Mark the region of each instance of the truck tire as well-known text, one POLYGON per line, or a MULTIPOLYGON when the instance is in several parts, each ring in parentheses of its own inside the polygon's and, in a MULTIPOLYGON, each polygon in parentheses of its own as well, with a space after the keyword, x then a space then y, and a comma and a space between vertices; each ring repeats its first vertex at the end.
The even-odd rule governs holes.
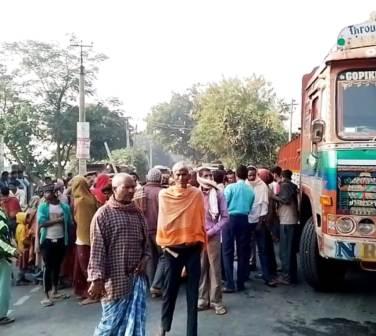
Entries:
POLYGON ((332 291, 339 288, 343 282, 346 270, 345 265, 338 261, 322 258, 319 253, 318 248, 317 237, 312 217, 307 220, 302 233, 300 244, 300 260, 302 273, 304 278, 309 285, 316 290, 321 291, 332 291))

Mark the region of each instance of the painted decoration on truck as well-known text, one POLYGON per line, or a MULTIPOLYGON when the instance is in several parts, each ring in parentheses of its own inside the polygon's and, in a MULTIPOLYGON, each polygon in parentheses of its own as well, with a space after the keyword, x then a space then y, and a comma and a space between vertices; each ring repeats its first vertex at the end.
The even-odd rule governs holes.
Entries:
MULTIPOLYGON (((365 71, 365 70, 360 71, 356 70, 358 71, 350 71, 342 72, 339 76, 339 80, 344 81, 354 82, 363 81, 369 81, 372 83, 374 83, 376 79, 376 71, 372 70, 365 71)), ((350 83, 348 84, 353 84, 351 83, 350 83)))
POLYGON ((373 17, 371 20, 360 24, 351 25, 346 27, 342 29, 338 36, 337 41, 337 48, 340 50, 356 48, 376 45, 376 23, 373 17))
POLYGON ((338 182, 337 205, 339 214, 366 216, 376 216, 376 172, 339 171, 337 176, 338 182))
POLYGON ((324 242, 322 244, 322 248, 320 251, 321 256, 335 259, 351 261, 358 260, 372 262, 376 262, 376 243, 369 241, 362 241, 358 240, 354 241, 346 240, 337 240, 336 238, 325 235, 320 239, 324 242))

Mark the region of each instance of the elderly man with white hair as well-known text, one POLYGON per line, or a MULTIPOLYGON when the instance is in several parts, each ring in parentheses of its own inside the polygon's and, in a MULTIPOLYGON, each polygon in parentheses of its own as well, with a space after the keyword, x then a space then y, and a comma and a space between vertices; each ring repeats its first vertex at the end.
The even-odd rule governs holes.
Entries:
POLYGON ((88 271, 88 280, 91 284, 89 293, 93 299, 102 299, 102 318, 93 335, 99 336, 114 335, 145 335, 146 305, 146 280, 144 274, 147 260, 149 256, 147 249, 147 228, 141 212, 137 209, 132 200, 134 195, 136 186, 133 177, 127 174, 116 174, 112 181, 113 195, 106 204, 99 209, 92 220, 90 233, 91 239, 91 250, 88 271))
POLYGON ((157 234, 156 242, 161 246, 164 251, 165 263, 165 278, 162 307, 161 328, 158 335, 163 336, 170 331, 172 323, 175 306, 180 284, 180 277, 184 266, 188 273, 186 289, 187 293, 187 336, 197 336, 197 309, 199 286, 199 282, 201 270, 200 265, 200 258, 201 252, 206 242, 205 217, 204 198, 202 193, 199 189, 188 184, 190 178, 189 167, 185 163, 179 162, 173 168, 173 174, 175 185, 163 190, 159 194, 159 208, 157 234))

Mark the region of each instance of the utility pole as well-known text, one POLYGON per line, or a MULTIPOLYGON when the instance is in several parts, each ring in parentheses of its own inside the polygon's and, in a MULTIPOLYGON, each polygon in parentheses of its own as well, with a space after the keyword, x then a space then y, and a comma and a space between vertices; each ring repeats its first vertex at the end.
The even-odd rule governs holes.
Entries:
POLYGON ((291 141, 292 139, 292 124, 294 108, 298 105, 295 100, 296 99, 292 99, 291 102, 290 107, 289 128, 289 135, 288 140, 291 141))
POLYGON ((93 44, 87 45, 83 44, 83 40, 79 42, 81 43, 71 44, 71 47, 80 47, 80 66, 79 89, 79 121, 77 125, 77 157, 79 161, 79 175, 85 175, 87 170, 86 162, 90 157, 90 136, 89 123, 86 123, 85 104, 85 70, 83 62, 83 53, 85 48, 92 48, 93 44))
POLYGON ((4 136, 2 135, 0 135, 0 172, 3 172, 4 170, 4 136))
MULTIPOLYGON (((0 134, 0 172, 1 174, 4 170, 5 166, 5 152, 4 135, 0 134)), ((5 111, 2 109, 0 109, 0 122, 4 117, 5 119, 5 111)))
MULTIPOLYGON (((0 138, 0 173, 4 171, 5 162, 4 157, 4 137, 1 133, 0 138)), ((0 110, 0 121, 4 116, 4 114, 2 110, 0 110)))
POLYGON ((130 134, 129 121, 130 117, 125 117, 125 123, 126 139, 126 148, 129 148, 130 146, 130 134))

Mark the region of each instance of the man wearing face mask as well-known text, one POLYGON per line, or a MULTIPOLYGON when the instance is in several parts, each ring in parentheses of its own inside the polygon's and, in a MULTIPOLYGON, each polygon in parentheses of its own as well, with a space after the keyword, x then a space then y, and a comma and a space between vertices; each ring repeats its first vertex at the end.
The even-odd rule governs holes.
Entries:
POLYGON ((146 309, 146 294, 147 282, 145 276, 145 269, 149 254, 147 248, 147 226, 141 213, 132 201, 135 192, 136 184, 133 178, 129 174, 121 173, 114 176, 112 181, 113 195, 96 213, 91 223, 90 234, 91 247, 88 271, 88 280, 91 284, 88 295, 97 300, 102 299, 102 318, 94 334, 99 336, 122 335, 145 335, 146 309))
POLYGON ((229 219, 226 202, 223 193, 218 190, 215 182, 213 179, 213 175, 210 169, 204 167, 199 170, 197 180, 200 185, 200 188, 204 196, 205 212, 205 227, 208 239, 206 249, 201 252, 201 272, 198 307, 199 310, 205 310, 210 308, 214 309, 217 315, 223 315, 227 313, 227 308, 222 304, 221 263, 221 241, 220 236, 222 228, 228 223, 229 219))

